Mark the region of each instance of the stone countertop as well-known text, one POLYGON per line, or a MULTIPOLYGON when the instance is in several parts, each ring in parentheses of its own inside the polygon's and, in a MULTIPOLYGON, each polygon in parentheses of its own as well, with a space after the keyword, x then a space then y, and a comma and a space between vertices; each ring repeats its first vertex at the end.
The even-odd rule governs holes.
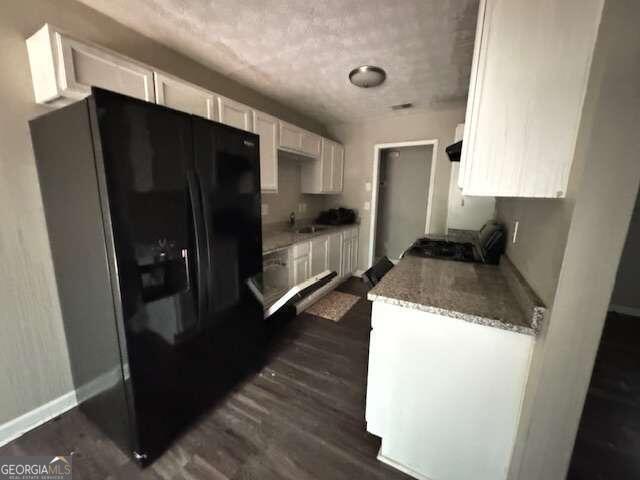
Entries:
POLYGON ((368 294, 368 300, 380 301, 463 320, 473 323, 494 327, 535 336, 539 333, 546 310, 542 302, 531 289, 505 255, 501 258, 500 266, 407 256, 391 269, 368 294))
POLYGON ((336 226, 322 225, 318 225, 324 229, 318 232, 310 233, 298 233, 294 231, 309 225, 297 225, 294 230, 287 226, 278 225, 276 226, 263 227, 262 240, 262 246, 263 254, 270 253, 282 249, 287 248, 297 243, 308 241, 315 237, 326 235, 354 227, 358 227, 358 224, 340 225, 336 226))

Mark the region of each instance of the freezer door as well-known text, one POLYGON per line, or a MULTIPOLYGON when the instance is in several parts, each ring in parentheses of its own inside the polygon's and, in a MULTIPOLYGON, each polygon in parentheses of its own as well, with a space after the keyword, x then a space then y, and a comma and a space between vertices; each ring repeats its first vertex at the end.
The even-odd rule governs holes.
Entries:
POLYGON ((208 397, 201 378, 211 374, 213 349, 203 331, 201 319, 206 313, 206 247, 200 201, 202 196, 193 161, 193 137, 191 116, 162 107, 103 91, 96 90, 93 95, 100 153, 106 191, 103 200, 103 215, 107 217, 112 237, 113 264, 121 321, 121 348, 130 409, 140 455, 154 456, 195 416, 208 397))
POLYGON ((229 362, 250 360, 261 333, 262 306, 251 292, 248 285, 249 280, 262 272, 262 253, 260 207, 259 136, 237 129, 194 117, 194 138, 196 169, 201 185, 209 257, 208 304, 209 311, 205 327, 210 329, 215 339, 224 334, 229 341, 226 345, 238 351, 227 356, 229 362))

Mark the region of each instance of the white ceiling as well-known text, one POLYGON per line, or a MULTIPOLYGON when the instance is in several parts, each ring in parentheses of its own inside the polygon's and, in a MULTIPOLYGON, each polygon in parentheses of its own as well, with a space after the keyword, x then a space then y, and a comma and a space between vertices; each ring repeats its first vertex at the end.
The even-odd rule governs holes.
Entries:
POLYGON ((388 114, 390 105, 412 102, 417 110, 462 103, 466 99, 472 54, 478 0, 147 0, 80 0, 85 4, 233 79, 324 123, 356 121, 365 117, 388 114), (387 71, 387 80, 382 86, 366 90, 352 86, 348 80, 348 71, 362 64, 379 65, 387 71))

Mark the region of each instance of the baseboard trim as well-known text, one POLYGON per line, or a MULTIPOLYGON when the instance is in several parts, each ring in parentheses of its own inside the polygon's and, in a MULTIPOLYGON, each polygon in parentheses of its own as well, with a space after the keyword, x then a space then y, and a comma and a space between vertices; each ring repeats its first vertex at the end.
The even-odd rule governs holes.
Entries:
POLYGON ((0 446, 4 445, 21 436, 29 431, 66 412, 77 405, 76 395, 75 391, 71 391, 49 402, 26 413, 1 425, 0 426, 0 446))
POLYGON ((639 308, 613 304, 609 306, 609 310, 618 313, 622 314, 636 317, 640 317, 640 308, 639 308))
POLYGON ((433 479, 413 470, 412 469, 384 456, 381 452, 381 447, 378 453, 377 458, 380 462, 384 463, 399 471, 419 480, 433 480, 433 479))

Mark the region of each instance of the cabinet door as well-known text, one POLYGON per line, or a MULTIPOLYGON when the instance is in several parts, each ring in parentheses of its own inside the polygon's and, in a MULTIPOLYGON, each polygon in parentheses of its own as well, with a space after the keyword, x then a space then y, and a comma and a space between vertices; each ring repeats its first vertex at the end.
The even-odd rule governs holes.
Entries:
POLYGON ((462 154, 461 182, 465 195, 531 197, 564 197, 572 164, 593 51, 602 9, 602 1, 565 0, 560 2, 532 2, 528 0, 483 0, 480 5, 462 154))
POLYGON ((110 51, 83 43, 69 37, 47 24, 27 40, 27 46, 36 102, 54 105, 64 105, 89 96, 92 85, 151 102, 155 101, 153 75, 152 70, 127 58, 110 51))
POLYGON ((332 163, 331 186, 331 191, 334 193, 338 193, 342 192, 343 188, 343 179, 344 157, 344 148, 341 144, 334 143, 333 148, 332 163))
POLYGON ((335 271, 339 277, 341 276, 342 266, 342 238, 341 233, 335 233, 330 235, 328 241, 327 268, 331 271, 335 271))
POLYGON ((352 257, 351 252, 351 248, 352 244, 350 239, 346 237, 343 232, 342 251, 342 261, 341 276, 345 277, 346 276, 350 276, 351 272, 351 261, 352 257))
POLYGON ((278 137, 278 119, 265 113, 254 110, 253 115, 254 132, 260 136, 260 178, 262 191, 277 192, 278 188, 278 159, 277 155, 278 137))
POLYGON ((306 154, 315 158, 320 158, 321 145, 322 137, 316 134, 306 131, 302 131, 301 146, 301 151, 306 154))
POLYGON ((332 182, 333 162, 334 142, 324 138, 322 140, 321 165, 321 192, 332 192, 332 182))
POLYGON ((293 267, 294 284, 297 285, 301 283, 309 278, 309 256, 304 256, 294 259, 293 267))
POLYGON ((155 81, 156 103, 178 110, 200 116, 211 120, 215 119, 215 103, 214 94, 206 90, 173 77, 155 71, 154 76, 155 81))
POLYGON ((253 131, 253 112, 251 108, 247 106, 224 97, 218 95, 218 122, 248 131, 253 131))
POLYGON ((295 126, 283 121, 279 121, 280 132, 279 133, 279 147, 285 149, 297 151, 301 151, 302 147, 302 130, 295 126))
POLYGON ((358 239, 359 238, 355 237, 351 239, 351 247, 350 256, 351 254, 350 263, 351 273, 353 274, 357 270, 358 264, 358 239))
POLYGON ((311 241, 311 257, 310 261, 311 267, 310 275, 313 276, 319 274, 327 269, 327 262, 328 240, 327 235, 322 237, 316 238, 311 241))

